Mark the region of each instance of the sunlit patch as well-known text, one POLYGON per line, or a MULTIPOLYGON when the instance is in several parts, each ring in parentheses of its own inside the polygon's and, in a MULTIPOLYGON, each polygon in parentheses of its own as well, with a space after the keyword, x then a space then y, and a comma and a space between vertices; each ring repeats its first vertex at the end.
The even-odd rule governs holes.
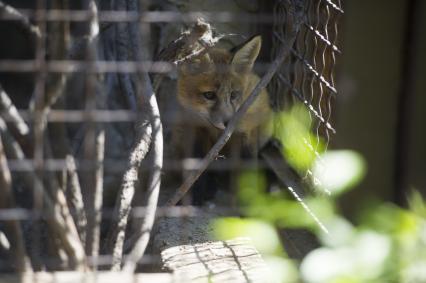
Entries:
POLYGON ((329 151, 321 156, 321 158, 316 160, 312 169, 313 175, 318 181, 314 184, 317 189, 330 191, 332 195, 336 195, 353 187, 361 181, 366 172, 364 159, 356 152, 348 150, 338 150, 336 151, 329 151))
POLYGON ((329 233, 319 233, 319 238, 323 245, 330 247, 340 247, 349 244, 353 240, 356 231, 352 224, 347 220, 342 217, 336 215, 327 221, 326 223, 329 233))
POLYGON ((250 219, 242 219, 230 217, 228 218, 223 218, 213 221, 213 229, 215 238, 221 240, 225 240, 242 237, 249 238, 260 253, 265 254, 279 254, 281 250, 281 245, 275 229, 269 224, 260 220, 250 219))
POLYGON ((359 233, 349 244, 336 248, 320 248, 311 252, 303 261, 300 269, 302 278, 307 282, 312 283, 347 282, 364 282, 378 277, 382 272, 391 251, 391 240, 389 236, 370 231, 359 233))
POLYGON ((294 262, 288 259, 282 257, 272 256, 265 256, 264 258, 267 265, 270 271, 270 274, 264 274, 264 282, 275 282, 286 283, 299 282, 298 277, 298 271, 294 262))

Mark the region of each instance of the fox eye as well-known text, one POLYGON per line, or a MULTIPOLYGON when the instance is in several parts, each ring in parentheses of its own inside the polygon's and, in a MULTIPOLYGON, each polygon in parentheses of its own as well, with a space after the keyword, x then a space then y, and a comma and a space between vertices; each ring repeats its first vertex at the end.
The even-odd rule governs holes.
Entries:
POLYGON ((231 94, 230 98, 232 99, 230 100, 234 100, 240 97, 241 93, 240 91, 232 91, 231 94))
POLYGON ((212 91, 207 91, 209 92, 203 92, 202 94, 206 99, 211 100, 215 100, 216 98, 216 93, 212 91))

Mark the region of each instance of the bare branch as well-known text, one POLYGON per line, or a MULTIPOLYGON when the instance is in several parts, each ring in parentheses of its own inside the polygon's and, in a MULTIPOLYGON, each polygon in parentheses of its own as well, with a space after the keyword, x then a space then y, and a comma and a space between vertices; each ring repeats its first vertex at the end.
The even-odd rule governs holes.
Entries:
MULTIPOLYGON (((68 183, 61 182, 62 190, 66 192, 68 188, 67 197, 68 206, 72 208, 74 211, 73 215, 74 221, 81 240, 84 243, 87 225, 86 212, 85 214, 82 191, 77 171, 75 158, 72 154, 71 146, 67 136, 66 128, 64 123, 54 123, 49 125, 48 131, 50 140, 55 141, 50 143, 55 158, 65 159, 66 167, 64 172, 67 182, 68 183)), ((56 106, 63 107, 62 100, 59 100, 56 106)))
MULTIPOLYGON (((89 25, 86 29, 89 31, 87 35, 74 41, 71 46, 67 56, 70 59, 84 58, 87 54, 87 48, 94 44, 99 38, 100 28, 98 17, 98 13, 96 3, 93 1, 88 1, 88 10, 90 14, 90 18, 89 25)), ((108 27, 112 26, 109 23, 107 26, 108 27)))
MULTIPOLYGON (((44 205, 44 211, 46 214, 46 220, 48 224, 56 233, 73 263, 78 268, 83 268, 85 261, 85 256, 83 247, 80 241, 73 221, 67 209, 65 196, 61 190, 57 190, 55 195, 54 195, 57 201, 55 203, 47 193, 42 182, 32 169, 33 168, 27 168, 28 174, 24 174, 23 180, 27 183, 28 187, 33 189, 37 195, 41 197, 44 205)), ((24 160, 25 156, 20 146, 9 132, 4 121, 0 118, 0 131, 6 152, 11 158, 19 160, 24 160)))
MULTIPOLYGON (((146 212, 142 222, 137 222, 140 226, 136 234, 137 236, 135 244, 126 259, 123 270, 129 272, 134 272, 137 266, 137 262, 143 257, 150 238, 151 231, 154 223, 161 183, 161 172, 163 164, 163 135, 159 109, 154 90, 149 77, 148 73, 141 73, 138 86, 142 91, 138 98, 140 107, 139 111, 147 113, 148 117, 152 126, 152 139, 148 161, 151 168, 146 186, 146 190, 142 204, 134 203, 139 206, 145 206, 146 212)), ((144 22, 139 25, 134 24, 130 26, 130 30, 132 41, 132 46, 138 60, 142 60, 147 58, 149 53, 148 45, 150 32, 150 26, 144 22), (137 39, 142 37, 142 41, 137 39)), ((140 0, 139 3, 139 11, 140 13, 148 9, 147 1, 140 0)), ((129 0, 130 7, 137 11, 138 8, 136 0, 129 0)))
MULTIPOLYGON (((108 253, 112 253, 113 259, 112 270, 120 270, 122 262, 122 256, 125 237, 125 231, 127 224, 132 202, 135 192, 135 188, 138 181, 138 172, 142 161, 148 152, 151 144, 151 138, 153 130, 150 113, 148 108, 138 112, 141 116, 137 125, 136 142, 131 151, 127 167, 122 182, 114 210, 113 221, 107 237, 105 248, 108 253)), ((130 35, 132 24, 133 28, 137 23, 118 23, 116 26, 116 40, 117 60, 127 60, 133 56, 133 60, 140 60, 140 50, 136 50, 141 47, 135 34, 130 35)), ((141 86, 137 78, 133 77, 129 74, 118 74, 119 80, 130 107, 136 110, 137 105, 136 100, 137 93, 139 92, 141 97, 141 105, 147 104, 146 98, 153 93, 148 93, 141 86), (136 83, 137 88, 133 87, 136 83)), ((121 0, 116 3, 116 9, 121 10, 127 10, 132 1, 128 0, 121 0)))
MULTIPOLYGON (((11 220, 6 222, 5 228, 8 239, 11 243, 11 249, 14 259, 14 264, 17 272, 22 273, 31 271, 31 266, 27 255, 25 249, 24 241, 22 231, 19 222, 15 220, 11 220)), ((6 209, 15 207, 15 203, 12 190, 12 181, 10 172, 8 166, 7 161, 4 150, 1 135, 0 138, 0 208, 5 208, 6 209)))
POLYGON ((17 21, 31 34, 36 37, 41 37, 41 33, 38 27, 31 24, 31 23, 27 17, 22 14, 17 10, 11 6, 8 5, 3 3, 3 1, 0 1, 0 19, 4 19, 17 21))
POLYGON ((293 3, 296 1, 291 1, 292 3, 289 10, 289 16, 293 18, 293 23, 286 42, 281 47, 276 59, 272 63, 265 74, 239 109, 235 114, 219 139, 202 161, 198 170, 190 175, 178 189, 172 198, 168 200, 166 206, 172 206, 178 203, 208 166, 218 155, 220 151, 230 138, 238 123, 243 117, 246 112, 256 99, 263 88, 265 88, 284 60, 289 54, 294 43, 302 21, 302 16, 296 4, 293 3))
MULTIPOLYGON (((160 119, 160 114, 154 93, 152 93, 149 101, 149 105, 151 109, 153 119, 152 123, 153 127, 153 138, 150 153, 151 157, 151 170, 148 182, 146 196, 146 212, 138 234, 138 238, 125 263, 124 268, 125 271, 134 272, 137 263, 142 257, 149 241, 150 235, 154 222, 161 182, 161 171, 163 163, 163 140, 162 127, 160 119)), ((149 76, 145 74, 147 78, 149 76)))
POLYGON ((71 154, 67 154, 65 158, 66 158, 66 166, 67 174, 69 178, 70 200, 69 200, 72 205, 74 209, 75 219, 76 226, 80 236, 80 239, 85 240, 85 234, 86 230, 87 220, 84 208, 83 198, 80 184, 77 172, 76 163, 74 158, 71 154))
MULTIPOLYGON (((125 232, 132 201, 135 193, 135 188, 138 178, 138 172, 142 161, 145 157, 149 149, 152 168, 149 176, 145 198, 147 212, 141 225, 136 243, 125 265, 126 271, 134 271, 137 262, 143 255, 149 240, 152 227, 154 222, 160 188, 163 153, 163 141, 162 128, 159 110, 151 81, 147 73, 141 73, 135 80, 137 88, 139 112, 141 114, 137 130, 137 143, 131 152, 128 169, 124 175, 121 190, 115 215, 119 217, 118 224, 113 231, 112 236, 116 239, 113 251, 113 261, 112 270, 119 270, 121 266, 125 232)), ((128 32, 130 36, 127 40, 130 51, 133 55, 135 60, 140 61, 149 57, 148 40, 150 32, 150 25, 142 24, 132 23, 128 25, 128 32), (142 35, 145 40, 141 41, 141 35, 142 35)), ((133 0, 126 0, 119 3, 123 5, 127 4, 127 8, 133 11, 138 9, 137 1, 133 0)), ((139 9, 146 10, 148 5, 143 1, 139 1, 139 9)))
MULTIPOLYGON (((87 228, 86 231, 86 254, 92 257, 94 261, 94 268, 97 268, 96 260, 99 254, 100 228, 103 191, 103 169, 105 138, 105 131, 102 125, 96 125, 90 116, 87 123, 87 132, 84 147, 84 152, 86 160, 94 160, 96 163, 94 172, 88 171, 85 175, 87 196, 86 201, 87 228)), ((97 42, 96 38, 99 33, 98 10, 94 0, 86 1, 91 15, 88 25, 89 34, 86 38, 86 59, 93 68, 97 59, 97 42)), ((97 106, 104 107, 103 95, 98 89, 98 79, 97 75, 89 70, 87 74, 86 91, 86 110, 92 110, 97 109, 97 106)))
POLYGON ((19 113, 17 109, 9 97, 0 85, 0 111, 2 111, 2 116, 4 116, 5 120, 10 121, 12 122, 14 126, 18 131, 20 135, 24 136, 28 134, 29 134, 29 128, 28 126, 22 118, 19 113))
MULTIPOLYGON (((105 142, 105 131, 100 129, 96 137, 96 155, 95 184, 93 194, 89 199, 90 203, 87 205, 91 207, 91 209, 88 208, 89 214, 87 219, 88 225, 86 241, 86 251, 88 255, 96 259, 99 254, 100 232, 101 216, 102 208, 103 186, 103 176, 104 172, 103 167, 104 156, 105 142)), ((96 268, 96 262, 95 265, 96 268)))
POLYGON ((138 141, 131 152, 127 169, 124 175, 119 194, 113 214, 114 216, 111 228, 106 241, 106 245, 107 251, 112 251, 113 257, 113 269, 115 270, 120 269, 121 263, 122 253, 125 235, 125 231, 131 207, 131 203, 135 192, 135 186, 138 180, 138 170, 141 163, 148 151, 151 143, 152 127, 151 123, 148 121, 144 121, 138 128, 137 139, 138 141))

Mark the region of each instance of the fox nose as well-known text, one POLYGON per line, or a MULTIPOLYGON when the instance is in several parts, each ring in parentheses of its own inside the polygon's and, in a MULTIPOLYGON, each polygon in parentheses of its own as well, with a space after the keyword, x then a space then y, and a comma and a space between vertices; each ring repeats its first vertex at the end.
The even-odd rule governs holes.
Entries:
POLYGON ((225 127, 225 129, 228 125, 230 121, 231 120, 227 120, 223 122, 223 123, 225 127))

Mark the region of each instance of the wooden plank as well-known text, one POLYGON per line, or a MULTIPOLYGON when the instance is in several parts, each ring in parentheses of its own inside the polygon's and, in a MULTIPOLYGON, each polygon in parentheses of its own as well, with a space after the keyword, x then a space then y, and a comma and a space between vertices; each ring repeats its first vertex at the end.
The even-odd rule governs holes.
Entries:
POLYGON ((62 272, 55 272, 51 273, 45 272, 36 272, 38 273, 20 275, 14 274, 0 275, 0 283, 74 283, 118 283, 144 283, 148 282, 163 283, 177 283, 179 282, 172 278, 175 276, 169 273, 145 273, 135 274, 120 272, 110 272, 106 271, 90 272, 85 273, 83 272, 66 271, 62 272))
POLYGON ((249 239, 245 238, 238 238, 233 240, 223 241, 208 242, 184 245, 177 246, 166 249, 161 253, 164 267, 174 272, 175 278, 188 278, 193 282, 215 282, 226 283, 249 282, 268 282, 265 278, 265 272, 269 272, 267 265, 249 239))

